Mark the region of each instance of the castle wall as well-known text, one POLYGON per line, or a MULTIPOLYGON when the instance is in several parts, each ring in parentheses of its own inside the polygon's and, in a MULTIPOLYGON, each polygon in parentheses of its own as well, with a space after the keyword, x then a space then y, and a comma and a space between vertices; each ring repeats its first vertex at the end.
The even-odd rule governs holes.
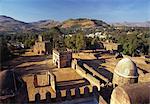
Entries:
POLYGON ((57 88, 56 90, 57 87, 56 86, 56 76, 53 74, 49 72, 48 74, 50 75, 50 84, 53 90, 56 92, 57 88))
MULTIPOLYGON (((99 101, 98 100, 99 98, 98 89, 95 85, 94 87, 93 85, 92 92, 90 92, 88 87, 86 87, 84 88, 84 92, 82 95, 80 90, 79 88, 71 89, 66 89, 65 92, 66 92, 64 96, 62 94, 61 90, 57 90, 56 93, 56 97, 52 98, 51 93, 49 92, 45 93, 46 99, 41 101, 41 97, 40 92, 35 95, 35 103, 58 103, 56 104, 68 102, 69 103, 74 100, 78 102, 85 101, 85 99, 83 100, 81 99, 86 98, 86 102, 87 101, 92 98, 95 98, 92 100, 94 100, 98 103, 99 101), (73 96, 71 93, 72 91, 75 92, 73 96), (79 99, 81 100, 78 100, 79 99)), ((32 103, 34 102, 29 102, 32 103)))
POLYGON ((84 63, 83 65, 84 67, 85 68, 93 74, 94 77, 95 75, 106 82, 109 82, 109 80, 101 75, 91 67, 84 63))
POLYGON ((75 69, 78 74, 89 81, 91 84, 91 85, 96 86, 97 86, 98 90, 100 90, 100 80, 99 80, 89 73, 87 72, 79 66, 77 60, 72 60, 72 68, 75 69))

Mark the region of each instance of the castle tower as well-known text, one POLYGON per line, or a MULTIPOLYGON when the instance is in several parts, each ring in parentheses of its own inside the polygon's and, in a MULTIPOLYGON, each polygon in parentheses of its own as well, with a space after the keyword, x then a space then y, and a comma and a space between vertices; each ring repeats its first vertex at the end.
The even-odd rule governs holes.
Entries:
POLYGON ((43 37, 40 35, 38 35, 38 41, 41 42, 43 41, 43 37))
POLYGON ((120 60, 116 66, 116 68, 114 70, 113 81, 113 85, 116 86, 116 85, 119 86, 128 84, 137 83, 138 81, 138 71, 136 65, 131 59, 127 58, 122 58, 124 59, 120 60))

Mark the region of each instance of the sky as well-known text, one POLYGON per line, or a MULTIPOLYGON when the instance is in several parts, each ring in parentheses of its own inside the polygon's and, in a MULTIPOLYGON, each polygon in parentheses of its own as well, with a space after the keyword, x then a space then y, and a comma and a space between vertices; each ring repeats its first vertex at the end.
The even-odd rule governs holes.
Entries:
POLYGON ((33 22, 41 20, 50 19, 60 21, 66 20, 72 18, 86 18, 97 19, 102 20, 108 22, 139 22, 150 21, 150 0, 0 0, 0 15, 4 15, 9 16, 18 20, 26 22, 33 22))

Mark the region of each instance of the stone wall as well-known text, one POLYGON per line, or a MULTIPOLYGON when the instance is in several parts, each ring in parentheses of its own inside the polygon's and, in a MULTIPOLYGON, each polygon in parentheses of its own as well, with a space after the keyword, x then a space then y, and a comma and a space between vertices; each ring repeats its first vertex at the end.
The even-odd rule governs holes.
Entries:
POLYGON ((110 81, 108 79, 101 75, 91 67, 84 63, 83 65, 84 67, 85 68, 90 72, 94 75, 92 76, 96 76, 108 83, 110 81))
POLYGON ((88 79, 89 82, 93 85, 97 86, 99 91, 100 89, 100 83, 101 85, 100 81, 90 74, 87 73, 85 78, 88 79))
POLYGON ((117 50, 122 47, 120 46, 122 45, 115 43, 113 43, 103 42, 103 45, 105 49, 110 51, 117 50))
POLYGON ((54 91, 58 90, 55 88, 57 88, 56 85, 56 77, 53 73, 49 72, 46 72, 46 73, 39 75, 34 75, 34 82, 33 82, 35 87, 42 87, 47 86, 51 86, 54 91))
POLYGON ((50 84, 53 90, 56 92, 57 89, 56 84, 56 76, 52 73, 48 72, 48 73, 50 77, 50 84))
POLYGON ((50 85, 50 82, 48 73, 40 75, 37 75, 37 80, 38 86, 45 86, 50 85))
MULTIPOLYGON (((95 85, 94 87, 93 85, 92 92, 90 92, 88 87, 86 87, 84 88, 84 92, 85 93, 81 94, 80 88, 71 89, 67 89, 66 88, 65 93, 66 91, 65 96, 63 96, 61 91, 60 90, 56 90, 56 97, 52 98, 51 94, 52 93, 48 92, 45 94, 46 98, 46 99, 41 101, 41 97, 40 93, 38 93, 35 95, 35 99, 35 103, 61 103, 65 101, 69 101, 81 98, 85 98, 90 97, 91 99, 91 97, 95 98, 95 101, 96 99, 98 103, 99 96, 98 89, 95 85), (71 90, 75 90, 72 92, 75 92, 73 96, 71 93, 71 90)), ((34 102, 30 102, 30 103, 34 103, 34 102)))
POLYGON ((75 69, 78 74, 89 81, 91 84, 91 85, 96 86, 97 86, 98 90, 100 90, 100 80, 99 80, 94 76, 87 72, 82 68, 80 66, 78 63, 79 62, 75 59, 73 60, 72 61, 72 65, 71 65, 73 69, 75 69))

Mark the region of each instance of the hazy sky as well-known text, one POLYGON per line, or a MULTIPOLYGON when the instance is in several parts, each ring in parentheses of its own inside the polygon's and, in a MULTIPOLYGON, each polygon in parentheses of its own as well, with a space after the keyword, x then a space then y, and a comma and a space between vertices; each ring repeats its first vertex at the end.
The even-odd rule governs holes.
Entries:
POLYGON ((41 20, 48 19, 61 20, 59 21, 65 20, 69 18, 86 18, 101 19, 107 22, 122 22, 126 21, 131 22, 146 21, 150 20, 150 0, 0 0, 0 15, 6 15, 15 18, 15 19, 27 22, 31 22, 41 20))

